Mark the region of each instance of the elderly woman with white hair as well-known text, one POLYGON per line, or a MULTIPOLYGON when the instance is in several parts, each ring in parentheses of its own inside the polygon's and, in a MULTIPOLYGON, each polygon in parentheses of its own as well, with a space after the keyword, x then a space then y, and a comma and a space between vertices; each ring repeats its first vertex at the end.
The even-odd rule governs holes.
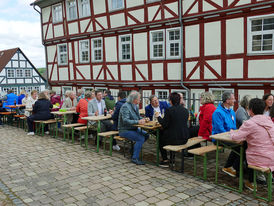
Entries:
POLYGON ((118 125, 119 135, 130 140, 135 142, 133 154, 132 158, 132 162, 138 165, 143 165, 144 163, 143 162, 139 160, 139 154, 141 150, 143 143, 148 139, 149 135, 135 126, 133 125, 140 124, 145 124, 145 119, 141 119, 139 112, 138 104, 140 103, 140 94, 136 91, 132 91, 128 97, 127 102, 123 104, 123 105, 120 110, 118 122, 118 125))
MULTIPOLYGON (((70 110, 76 110, 77 102, 76 96, 74 91, 70 91, 68 94, 68 96, 65 100, 62 105, 62 109, 63 108, 70 110)), ((67 121, 68 123, 72 123, 73 119, 73 115, 67 115, 67 121)))

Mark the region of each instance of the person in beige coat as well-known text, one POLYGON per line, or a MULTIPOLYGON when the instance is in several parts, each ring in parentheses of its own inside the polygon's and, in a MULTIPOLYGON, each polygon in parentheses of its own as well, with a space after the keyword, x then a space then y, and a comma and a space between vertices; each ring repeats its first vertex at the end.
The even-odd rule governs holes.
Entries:
MULTIPOLYGON (((70 91, 68 94, 68 96, 63 103, 62 108, 63 109, 72 110, 76 110, 77 102, 76 96, 74 91, 70 91)), ((73 114, 69 114, 68 116, 67 114, 67 123, 72 123, 73 118, 73 114)))

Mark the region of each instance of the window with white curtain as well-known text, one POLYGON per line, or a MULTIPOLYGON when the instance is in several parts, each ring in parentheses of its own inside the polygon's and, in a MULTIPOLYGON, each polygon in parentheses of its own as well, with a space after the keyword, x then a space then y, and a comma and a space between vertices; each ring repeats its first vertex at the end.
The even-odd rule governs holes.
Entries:
POLYGON ((109 0, 109 9, 110 11, 115 10, 121 9, 124 8, 124 0, 109 0))
POLYGON ((77 9, 76 0, 67 0, 66 5, 67 3, 67 14, 68 20, 73 20, 77 18, 77 9))
POLYGON ((89 40, 83 40, 79 42, 80 44, 80 62, 83 63, 89 62, 89 40))
POLYGON ((59 45, 58 46, 58 65, 67 65, 68 61, 67 54, 67 44, 61 44, 59 45))
POLYGON ((81 17, 85 17, 90 16, 90 1, 88 0, 78 0, 79 6, 79 16, 81 17))
POLYGON ((63 5, 60 4, 52 6, 53 19, 53 23, 61 22, 62 20, 62 6, 63 5))

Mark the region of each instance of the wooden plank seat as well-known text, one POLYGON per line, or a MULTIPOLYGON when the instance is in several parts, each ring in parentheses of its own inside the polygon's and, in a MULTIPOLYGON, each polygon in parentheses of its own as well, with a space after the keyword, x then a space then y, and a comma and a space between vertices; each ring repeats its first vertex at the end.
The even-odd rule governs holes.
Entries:
POLYGON ((57 137, 58 127, 58 122, 62 122, 64 120, 56 119, 51 119, 47 120, 34 120, 34 122, 36 126, 36 133, 39 134, 41 133, 41 137, 42 136, 44 136, 44 128, 46 124, 54 124, 56 125, 55 129, 56 135, 57 137), (41 128, 41 132, 40 131, 41 128))
POLYGON ((66 140, 66 136, 67 134, 67 139, 69 142, 69 136, 70 130, 68 129, 71 129, 72 137, 72 143, 74 143, 74 136, 75 128, 78 127, 83 126, 86 124, 78 123, 71 123, 73 124, 68 124, 62 125, 63 129, 63 131, 64 135, 63 133, 64 138, 64 142, 66 140))
POLYGON ((206 141, 206 140, 200 137, 195 137, 188 139, 187 143, 183 145, 167 145, 162 148, 170 152, 170 166, 173 171, 173 166, 175 163, 175 152, 181 152, 181 171, 183 174, 184 170, 184 150, 192 146, 200 143, 206 141))
MULTIPOLYGON (((218 150, 216 145, 209 145, 207 146, 206 146, 189 150, 188 149, 188 153, 190 153, 194 155, 194 176, 197 176, 197 156, 203 156, 203 179, 206 180, 207 178, 207 153, 218 150)), ((222 149, 221 145, 220 147, 219 145, 219 149, 222 149)))
MULTIPOLYGON (((104 151, 105 153, 106 144, 106 140, 108 137, 109 141, 109 155, 112 156, 112 147, 113 143, 114 135, 118 135, 120 133, 117 131, 109 131, 105 132, 102 132, 97 135, 100 136, 104 138, 104 151)), ((97 152, 99 149, 100 148, 97 148, 97 152)))
POLYGON ((22 122, 22 127, 26 132, 27 130, 27 125, 26 120, 27 122, 27 117, 24 115, 23 117, 19 117, 19 118, 22 122))
POLYGON ((134 142, 126 138, 119 136, 114 136, 114 138, 115 140, 123 142, 123 154, 125 158, 125 146, 127 142, 130 142, 131 146, 131 157, 133 153, 134 142))
POLYGON ((269 202, 273 201, 272 200, 272 173, 270 168, 254 166, 255 165, 248 165, 248 168, 253 169, 253 183, 254 185, 253 196, 257 198, 265 200, 269 202), (257 196, 257 183, 256 181, 257 171, 262 172, 266 174, 267 174, 267 181, 268 193, 267 198, 261 196, 257 196))
POLYGON ((13 111, 8 111, 6 112, 0 112, 1 117, 2 115, 1 119, 3 116, 3 123, 6 123, 12 125, 13 121, 13 115, 17 113, 13 111))

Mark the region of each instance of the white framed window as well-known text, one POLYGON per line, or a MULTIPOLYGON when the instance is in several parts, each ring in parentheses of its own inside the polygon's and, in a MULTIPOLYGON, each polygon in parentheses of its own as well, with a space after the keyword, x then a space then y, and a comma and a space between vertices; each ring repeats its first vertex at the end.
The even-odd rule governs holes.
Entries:
POLYGON ((158 1, 162 1, 160 0, 147 0, 147 3, 157 2, 158 1))
POLYGON ((209 90, 215 97, 215 106, 219 106, 217 105, 222 102, 222 97, 223 93, 228 91, 229 92, 235 93, 234 92, 234 90, 233 89, 217 88, 209 88, 209 90))
POLYGON ((102 54, 103 56, 102 49, 103 49, 102 44, 102 38, 95 38, 97 39, 92 39, 92 61, 94 62, 98 62, 102 61, 102 54))
POLYGON ((121 35, 123 36, 119 36, 119 57, 120 61, 131 61, 131 35, 121 35))
POLYGON ((20 93, 22 90, 26 91, 26 87, 22 86, 24 87, 20 87, 20 93))
POLYGON ((79 16, 81 17, 85 17, 90 16, 90 1, 88 0, 78 0, 79 8, 79 16))
POLYGON ((40 91, 40 86, 35 86, 34 89, 35 90, 39 93, 40 91))
POLYGON ((27 88, 26 86, 26 93, 30 94, 33 89, 32 90, 32 86, 28 86, 27 88))
POLYGON ((68 61, 67 48, 67 44, 59 44, 61 45, 57 45, 58 49, 58 64, 61 65, 67 65, 68 61))
POLYGON ((274 43, 273 45, 274 39, 274 15, 264 15, 266 16, 262 16, 252 17, 248 18, 248 53, 253 54, 273 53, 274 51, 274 43))
POLYGON ((13 69, 7 69, 7 78, 15 78, 15 70, 13 69))
POLYGON ((11 89, 16 96, 18 93, 18 88, 16 87, 11 87, 11 89))
POLYGON ((23 78, 24 77, 23 72, 23 70, 21 69, 16 69, 16 77, 19 78, 23 78))
POLYGON ((25 77, 31 77, 32 76, 31 69, 25 69, 25 77))
POLYGON ((73 20, 77 19, 77 9, 76 0, 68 0, 66 1, 67 11, 67 16, 68 20, 73 20))
POLYGON ((10 89, 9 87, 3 87, 2 90, 6 95, 10 89))
POLYGON ((80 51, 80 63, 84 63, 89 62, 89 40, 81 40, 83 41, 79 41, 80 51))
POLYGON ((53 19, 53 23, 57 23, 62 21, 63 20, 62 16, 63 18, 62 9, 62 4, 58 4, 53 6, 52 7, 53 19))
POLYGON ((83 87, 81 88, 85 91, 83 92, 92 92, 94 89, 94 87, 83 87))
POLYGON ((171 59, 174 58, 180 58, 181 54, 180 47, 181 49, 181 33, 180 28, 176 28, 178 29, 168 29, 167 32, 166 49, 167 47, 167 58, 171 59))
POLYGON ((150 34, 150 54, 152 59, 163 59, 165 56, 165 35, 164 30, 158 30, 156 31, 151 31, 150 34))
POLYGON ((156 97, 157 96, 160 101, 168 101, 169 94, 169 90, 161 89, 156 89, 155 92, 156 97))
POLYGON ((68 91, 73 91, 72 86, 62 86, 62 90, 63 100, 65 97, 65 93, 68 91))
POLYGON ((124 8, 124 0, 110 0, 108 1, 109 3, 109 9, 110 11, 122 9, 124 8))

